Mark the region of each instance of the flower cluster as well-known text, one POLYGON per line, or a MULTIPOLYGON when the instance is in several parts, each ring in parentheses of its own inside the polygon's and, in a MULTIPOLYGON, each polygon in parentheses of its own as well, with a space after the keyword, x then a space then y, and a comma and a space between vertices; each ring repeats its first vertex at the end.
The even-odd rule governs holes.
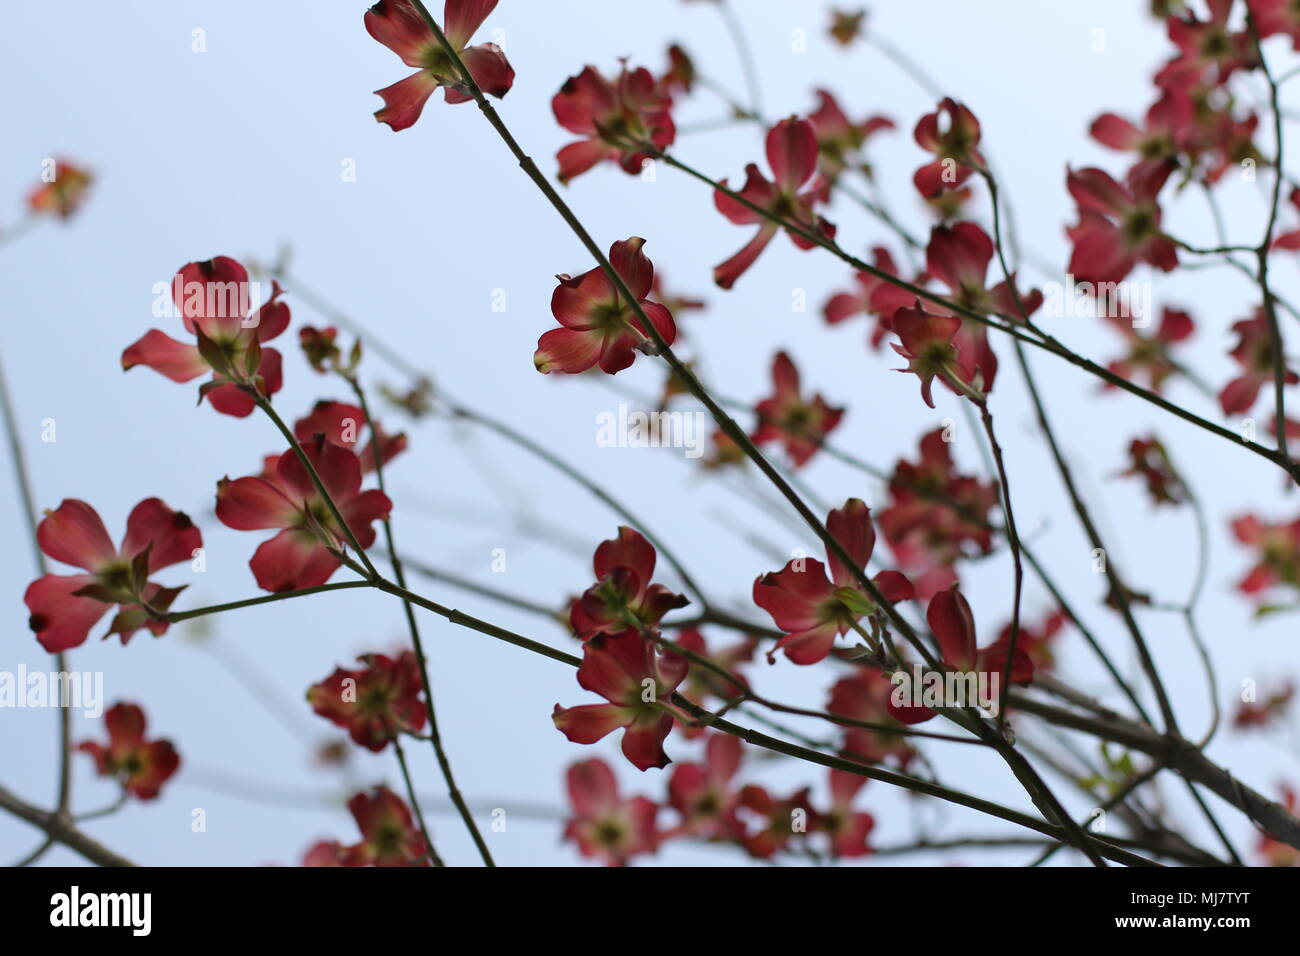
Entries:
POLYGON ((853 807, 856 798, 867 778, 838 769, 829 772, 829 801, 819 808, 807 787, 784 797, 774 796, 765 786, 738 781, 744 755, 742 741, 727 734, 712 734, 705 740, 703 761, 677 765, 668 781, 666 799, 660 804, 644 796, 622 797, 613 770, 598 757, 570 765, 566 778, 572 814, 564 829, 565 838, 573 842, 582 856, 613 866, 625 866, 636 857, 654 854, 674 840, 687 839, 735 846, 754 859, 769 860, 783 853, 814 852, 819 846, 833 858, 859 858, 871 854, 870 836, 875 824, 871 814, 853 807), (660 822, 664 810, 676 818, 670 823, 660 822))
POLYGON ((379 785, 369 792, 356 793, 346 804, 361 833, 361 838, 356 844, 346 845, 336 841, 320 841, 313 845, 304 856, 303 865, 311 867, 405 867, 429 865, 427 844, 413 820, 411 810, 402 799, 385 786, 379 785))

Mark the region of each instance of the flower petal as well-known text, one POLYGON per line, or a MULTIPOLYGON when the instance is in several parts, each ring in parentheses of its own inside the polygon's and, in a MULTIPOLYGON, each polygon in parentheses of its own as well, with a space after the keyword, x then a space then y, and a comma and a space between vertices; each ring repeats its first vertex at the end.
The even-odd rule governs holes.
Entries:
POLYGON ((128 518, 126 534, 122 547, 122 556, 132 558, 150 548, 148 571, 152 572, 192 558, 194 551, 202 547, 202 537, 199 530, 185 513, 173 510, 158 498, 148 498, 136 505, 128 518))
POLYGON ((250 567, 259 586, 265 590, 275 593, 318 586, 326 582, 341 563, 317 538, 307 532, 289 529, 281 532, 258 547, 250 561, 250 567))
POLYGON ((436 40, 427 23, 409 0, 379 0, 364 16, 365 27, 373 38, 400 56, 406 65, 416 67, 421 65, 423 55, 430 45, 436 45, 436 40))
POLYGON ((121 358, 123 370, 128 370, 138 365, 149 367, 175 382, 187 382, 210 370, 209 366, 200 354, 196 346, 180 342, 155 329, 149 331, 124 351, 121 358))
POLYGON ((385 105, 374 114, 377 121, 388 124, 394 132, 409 128, 418 120, 427 101, 440 84, 436 77, 428 71, 422 70, 390 86, 374 92, 384 100, 385 105))
POLYGON ((552 717, 554 724, 572 743, 589 744, 597 742, 615 730, 626 725, 630 718, 630 713, 624 708, 613 704, 606 703, 565 708, 556 703, 552 717))
POLYGON ((30 612, 29 623, 39 642, 47 652, 56 653, 81 645, 87 638, 90 630, 109 609, 110 605, 92 598, 75 596, 75 592, 97 581, 94 575, 61 576, 49 574, 31 583, 25 592, 24 601, 30 612))
POLYGON ((818 148, 814 126, 809 120, 791 117, 777 123, 767 134, 765 144, 767 158, 778 185, 788 193, 793 193, 809 179, 817 169, 818 148))
POLYGON ((99 515, 90 505, 78 499, 65 499, 55 511, 47 513, 37 529, 37 539, 42 551, 55 560, 93 572, 117 558, 117 552, 99 515))

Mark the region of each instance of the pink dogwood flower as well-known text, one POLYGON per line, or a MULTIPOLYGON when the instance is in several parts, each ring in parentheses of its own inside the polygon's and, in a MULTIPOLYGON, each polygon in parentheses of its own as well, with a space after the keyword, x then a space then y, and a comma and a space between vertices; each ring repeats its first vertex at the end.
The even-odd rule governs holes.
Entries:
MULTIPOLYGON (((602 269, 597 267, 575 278, 565 274, 558 275, 559 284, 552 295, 551 312, 563 327, 545 332, 539 339, 533 363, 542 374, 555 371, 573 374, 584 372, 597 364, 604 373, 612 375, 632 365, 637 349, 653 350, 654 343, 635 310, 624 298, 602 269)), ((672 315, 665 306, 648 299, 653 287, 654 266, 641 250, 646 241, 638 236, 613 243, 609 252, 609 261, 666 344, 671 346, 677 335, 672 315)))
POLYGON ((104 720, 109 738, 108 746, 92 741, 81 742, 77 749, 93 756, 98 775, 117 779, 128 794, 143 801, 156 799, 162 786, 179 769, 180 757, 170 740, 146 740, 146 716, 137 704, 120 702, 105 711, 104 720))
MULTIPOLYGON (((753 587, 753 601, 770 614, 777 627, 787 634, 776 644, 794 664, 805 665, 817 663, 829 655, 836 637, 845 633, 866 613, 874 613, 874 599, 849 568, 828 547, 829 579, 824 565, 816 559, 798 558, 792 560, 780 571, 759 576, 753 587)), ((854 498, 828 514, 826 529, 844 547, 858 569, 865 569, 874 549, 875 533, 868 508, 861 500, 854 498)), ((914 593, 910 581, 897 571, 881 571, 872 580, 887 601, 893 602, 910 599, 914 593)))
POLYGON ((595 743, 617 729, 623 728, 622 751, 632 764, 642 770, 665 767, 671 761, 663 748, 663 742, 670 732, 677 712, 670 702, 673 694, 686 675, 688 667, 687 659, 671 652, 659 652, 656 644, 633 629, 617 634, 600 634, 583 645, 583 660, 578 670, 578 683, 584 688, 605 698, 607 703, 565 708, 556 703, 553 714, 554 724, 571 742, 585 744, 595 743))
POLYGON ((105 637, 118 634, 124 646, 142 626, 158 637, 167 631, 168 622, 155 616, 166 611, 184 587, 167 588, 147 579, 151 573, 192 558, 202 546, 201 532, 184 513, 172 510, 158 498, 148 498, 137 504, 128 517, 126 533, 120 547, 114 547, 100 516, 89 504, 77 499, 65 499, 56 511, 47 511, 36 532, 41 551, 54 560, 83 569, 87 573, 71 575, 46 574, 27 587, 24 600, 30 612, 29 624, 43 647, 51 654, 84 644, 91 628, 115 605, 120 607, 105 637))
POLYGON ((552 100, 552 109, 557 120, 566 130, 585 138, 565 146, 557 154, 560 182, 566 183, 604 161, 616 162, 628 174, 640 174, 644 162, 653 154, 671 145, 676 137, 671 113, 672 99, 645 67, 629 70, 624 62, 619 76, 612 83, 591 66, 567 80, 552 100))
POLYGON ((597 757, 572 764, 566 772, 567 789, 574 815, 565 825, 564 838, 574 841, 583 857, 602 859, 610 866, 624 866, 636 855, 654 853, 658 848, 660 837, 655 823, 659 807, 645 796, 620 797, 616 778, 608 765, 597 757))
MULTIPOLYGON (((811 121, 793 116, 779 122, 769 130, 765 140, 766 155, 775 180, 767 180, 753 162, 746 167, 747 181, 737 195, 768 213, 795 224, 803 230, 830 239, 836 228, 815 212, 815 205, 828 199, 827 184, 817 173, 819 152, 815 130, 811 121)), ((737 253, 714 268, 714 280, 721 288, 730 289, 738 278, 750 267, 782 227, 771 219, 722 191, 714 191, 715 208, 736 225, 759 225, 759 229, 751 241, 737 253)), ((791 241, 802 251, 817 245, 804 236, 787 229, 791 241)))
POLYGON ((121 360, 124 371, 142 364, 176 382, 185 383, 210 371, 213 380, 200 388, 200 399, 206 397, 216 411, 236 417, 247 417, 257 405, 245 389, 253 386, 264 396, 274 395, 282 387, 281 354, 275 349, 262 346, 285 331, 290 321, 290 308, 279 300, 283 290, 273 281, 271 297, 258 309, 251 310, 251 295, 257 284, 250 283, 246 267, 230 257, 218 256, 211 260, 186 264, 177 272, 172 285, 172 297, 187 331, 195 336, 197 344, 185 344, 154 328, 124 351, 121 360))
MULTIPOLYGON (((386 103, 374 116, 396 132, 410 127, 418 120, 427 101, 434 91, 442 87, 448 104, 464 103, 471 100, 454 63, 441 46, 430 27, 410 0, 380 0, 364 14, 365 27, 372 37, 398 55, 407 66, 418 68, 419 72, 376 92, 386 103)), ((446 0, 442 30, 449 44, 455 49, 477 85, 487 94, 501 98, 512 88, 515 73, 499 46, 491 42, 468 47, 469 40, 496 7, 496 0, 446 0)))
MULTIPOLYGON (((275 459, 274 471, 232 480, 225 478, 218 483, 216 515, 224 524, 237 530, 279 529, 279 533, 259 546, 249 564, 260 587, 268 591, 279 592, 317 586, 326 582, 342 563, 336 553, 348 540, 295 452, 290 449, 275 459)), ((362 472, 360 459, 352 452, 319 436, 302 447, 361 548, 368 548, 376 538, 372 522, 386 519, 392 507, 389 499, 380 489, 361 490, 362 472)))

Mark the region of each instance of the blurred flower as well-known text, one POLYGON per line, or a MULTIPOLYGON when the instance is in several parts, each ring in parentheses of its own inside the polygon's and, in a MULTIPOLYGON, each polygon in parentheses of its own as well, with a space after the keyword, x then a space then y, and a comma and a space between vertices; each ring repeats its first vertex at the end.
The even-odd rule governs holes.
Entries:
POLYGON ((305 446, 318 435, 323 435, 326 441, 358 453, 361 460, 363 475, 376 470, 376 443, 381 450, 377 463, 384 466, 407 448, 406 434, 388 435, 376 421, 373 435, 368 425, 365 411, 359 406, 336 401, 322 400, 316 403, 311 413, 294 424, 294 433, 297 440, 305 446), (370 436, 368 443, 358 452, 362 432, 370 436))
MULTIPOLYGON (((753 162, 746 167, 747 182, 737 195, 771 215, 792 223, 804 230, 831 239, 836 229, 816 213, 814 207, 828 198, 826 182, 817 175, 818 145, 813 123, 793 116, 778 123, 768 131, 765 142, 767 159, 776 181, 767 180, 753 162)), ((715 207, 736 225, 759 225, 759 230, 748 244, 732 257, 714 268, 714 279, 721 288, 730 289, 738 278, 750 267, 782 226, 719 189, 714 195, 715 207)), ((805 237, 787 229, 791 241, 803 251, 817 245, 805 237)))
POLYGON ((90 740, 78 744, 78 750, 92 755, 99 775, 117 779, 127 793, 141 800, 151 800, 157 797, 162 786, 178 769, 181 759, 169 740, 145 740, 146 718, 141 708, 133 703, 119 702, 105 712, 104 719, 109 739, 107 747, 90 740))
POLYGON ((985 161, 978 149, 981 137, 980 123, 967 107, 951 98, 943 98, 936 111, 922 116, 914 130, 914 139, 919 146, 934 155, 934 160, 918 169, 914 174, 913 181, 919 193, 927 199, 958 190, 975 169, 983 168, 985 161))
POLYGON ((1173 466, 1162 443, 1152 435, 1145 438, 1134 438, 1129 446, 1130 467, 1120 474, 1127 476, 1141 476, 1144 480, 1153 504, 1180 504, 1188 499, 1185 485, 1173 466))
POLYGON ((660 839, 656 827, 657 805, 644 796, 621 798, 613 772, 605 762, 597 758, 575 763, 569 767, 566 776, 569 796, 574 815, 565 826, 565 838, 576 842, 580 853, 586 858, 602 858, 609 866, 623 866, 635 855, 655 853, 660 839))
POLYGON ((365 667, 353 670, 337 668, 327 678, 307 688, 307 699, 316 714, 347 730, 355 743, 374 752, 382 751, 392 739, 403 732, 420 730, 424 724, 427 709, 421 699, 422 682, 415 654, 405 650, 394 659, 381 654, 366 654, 358 657, 365 667))
POLYGON ((1066 231, 1074 247, 1067 272, 1077 281, 1096 284, 1113 283, 1123 280, 1141 260, 1167 272, 1178 266, 1177 248, 1161 231, 1161 211, 1157 198, 1174 165, 1170 162, 1135 166, 1122 185, 1101 169, 1067 170, 1067 187, 1077 203, 1079 222, 1066 231))
POLYGON ((89 171, 65 160, 54 160, 49 179, 42 177, 42 182, 31 190, 28 197, 28 207, 34 215, 53 215, 66 220, 76 213, 85 199, 88 190, 94 179, 89 171))
MULTIPOLYGON (((1274 350, 1266 310, 1261 306, 1256 308, 1253 318, 1236 322, 1231 328, 1238 338, 1238 343, 1229 354, 1241 366, 1242 374, 1227 383, 1219 394, 1220 404, 1225 415, 1248 413, 1257 401, 1261 387, 1273 383, 1275 376, 1274 350)), ((1295 372, 1288 368, 1284 370, 1286 384, 1296 384, 1300 379, 1295 372)))
POLYGON ((552 100, 552 109, 557 120, 566 130, 586 138, 563 147, 557 155, 560 182, 566 183, 604 161, 616 162, 628 174, 640 173, 644 162, 650 155, 671 145, 675 138, 675 128, 670 112, 673 100, 645 67, 629 71, 625 62, 617 79, 611 83, 591 65, 567 80, 552 100))
POLYGON ((817 452, 826 436, 837 427, 843 415, 844 409, 830 406, 819 393, 806 401, 800 393, 800 377, 797 369, 787 353, 780 351, 774 357, 772 371, 774 391, 771 397, 759 401, 755 408, 758 424, 752 435, 753 442, 760 445, 778 441, 783 443, 794 467, 802 467, 817 452))

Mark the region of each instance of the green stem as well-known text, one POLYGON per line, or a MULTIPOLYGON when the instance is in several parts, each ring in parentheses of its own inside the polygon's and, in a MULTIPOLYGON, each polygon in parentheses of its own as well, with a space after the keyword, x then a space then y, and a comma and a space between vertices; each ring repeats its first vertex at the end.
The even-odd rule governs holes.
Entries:
POLYGON ((348 581, 328 583, 313 587, 269 594, 245 599, 178 612, 171 612, 161 616, 169 622, 175 623, 216 613, 264 604, 271 603, 328 591, 369 587, 371 582, 367 580, 352 580, 348 581))
POLYGON ((346 540, 356 552, 365 570, 365 577, 377 577, 379 573, 364 550, 360 545, 353 530, 343 516, 305 450, 268 400, 252 387, 243 387, 245 391, 276 426, 307 472, 321 499, 326 505, 346 540))
MULTIPOLYGON (((495 863, 469 808, 456 783, 451 765, 443 744, 436 713, 432 686, 427 660, 412 603, 403 599, 403 609, 417 660, 425 697, 425 708, 429 724, 429 737, 450 797, 475 845, 485 866, 494 867, 495 863)), ((355 378, 347 378, 361 406, 370 432, 377 482, 380 489, 385 490, 380 433, 371 414, 365 392, 355 378)), ((382 521, 390 561, 398 584, 405 589, 406 581, 403 565, 396 545, 390 516, 382 521)))

